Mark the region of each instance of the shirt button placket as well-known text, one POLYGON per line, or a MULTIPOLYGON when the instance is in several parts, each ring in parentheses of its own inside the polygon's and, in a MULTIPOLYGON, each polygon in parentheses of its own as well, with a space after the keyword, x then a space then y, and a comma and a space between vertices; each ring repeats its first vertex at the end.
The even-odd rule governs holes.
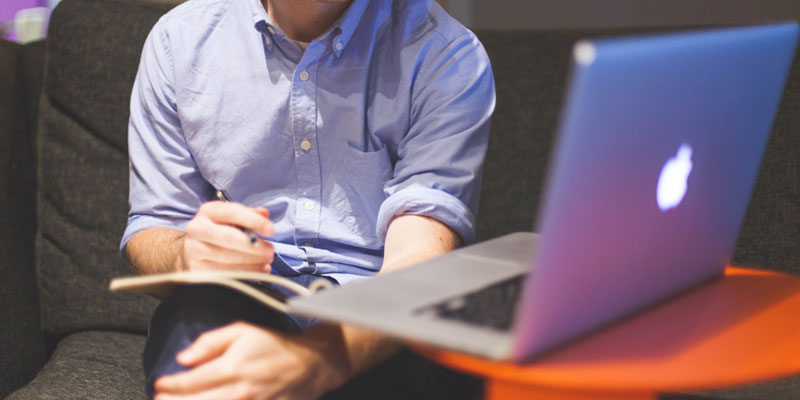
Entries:
MULTIPOLYGON (((315 83, 314 66, 301 66, 296 73, 295 87, 298 104, 294 129, 298 186, 297 221, 295 232, 295 243, 301 246, 317 238, 322 208, 320 202, 321 181, 320 172, 319 149, 316 145, 317 123, 316 87, 315 83)), ((308 260, 310 265, 314 264, 312 260, 308 260)))

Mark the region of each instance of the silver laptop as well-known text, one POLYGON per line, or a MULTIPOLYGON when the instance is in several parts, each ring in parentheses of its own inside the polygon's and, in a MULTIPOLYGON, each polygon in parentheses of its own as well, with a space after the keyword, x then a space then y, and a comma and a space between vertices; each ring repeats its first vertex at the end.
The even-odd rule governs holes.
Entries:
POLYGON ((325 320, 351 323, 407 339, 498 360, 521 361, 540 354, 702 282, 721 275, 731 256, 793 56, 798 33, 796 23, 630 38, 581 41, 574 46, 571 78, 539 221, 538 234, 523 231, 460 249, 418 265, 289 302, 291 311, 325 320))

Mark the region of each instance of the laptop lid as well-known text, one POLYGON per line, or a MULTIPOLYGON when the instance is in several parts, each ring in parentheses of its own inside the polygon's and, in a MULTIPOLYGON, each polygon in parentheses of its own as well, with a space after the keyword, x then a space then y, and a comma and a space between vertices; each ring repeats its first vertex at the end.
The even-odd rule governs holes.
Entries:
POLYGON ((527 281, 517 314, 512 358, 520 361, 701 282, 721 274, 732 253, 791 62, 798 34, 797 23, 656 36, 579 42, 574 48, 572 75, 538 229, 543 236, 534 274, 527 281))

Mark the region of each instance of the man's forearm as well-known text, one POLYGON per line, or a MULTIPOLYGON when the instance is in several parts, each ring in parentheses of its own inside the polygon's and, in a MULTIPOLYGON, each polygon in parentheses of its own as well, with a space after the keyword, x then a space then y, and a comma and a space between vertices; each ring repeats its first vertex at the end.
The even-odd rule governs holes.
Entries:
POLYGON ((312 379, 312 384, 319 389, 319 393, 327 392, 340 386, 359 374, 377 365, 396 353, 402 347, 400 343, 384 335, 354 326, 341 324, 319 324, 308 331, 300 338, 310 340, 308 347, 318 352, 317 363, 311 364, 307 375, 312 379))
POLYGON ((413 265, 434 257, 441 255, 454 249, 461 245, 461 241, 458 235, 442 223, 434 219, 422 216, 412 215, 402 215, 394 219, 391 223, 388 230, 385 244, 384 259, 381 274, 413 265))
POLYGON ((125 249, 129 259, 138 273, 143 274, 149 274, 173 272, 181 269, 180 257, 184 234, 182 231, 166 228, 150 228, 138 233, 129 240, 125 249))
MULTIPOLYGON (((386 240, 383 266, 380 273, 384 273, 410 266, 445 253, 458 247, 461 242, 458 235, 441 223, 431 218, 411 215, 404 215, 394 219, 389 228, 386 240)), ((343 367, 346 375, 339 380, 340 384, 356 375, 388 358, 402 348, 402 344, 387 336, 351 325, 331 326, 319 326, 318 335, 340 335, 338 346, 340 352, 336 354, 336 349, 331 349, 332 358, 339 363, 339 368, 343 367)))

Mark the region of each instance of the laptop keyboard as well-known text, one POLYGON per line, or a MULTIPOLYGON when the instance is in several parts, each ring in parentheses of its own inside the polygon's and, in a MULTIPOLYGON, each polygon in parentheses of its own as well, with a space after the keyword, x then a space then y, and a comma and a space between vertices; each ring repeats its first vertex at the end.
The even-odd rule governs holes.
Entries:
POLYGON ((420 309, 419 313, 432 313, 440 318, 456 320, 473 325, 477 325, 501 331, 507 331, 511 329, 513 322, 515 308, 522 290, 525 275, 520 275, 515 277, 486 287, 471 293, 420 309))

